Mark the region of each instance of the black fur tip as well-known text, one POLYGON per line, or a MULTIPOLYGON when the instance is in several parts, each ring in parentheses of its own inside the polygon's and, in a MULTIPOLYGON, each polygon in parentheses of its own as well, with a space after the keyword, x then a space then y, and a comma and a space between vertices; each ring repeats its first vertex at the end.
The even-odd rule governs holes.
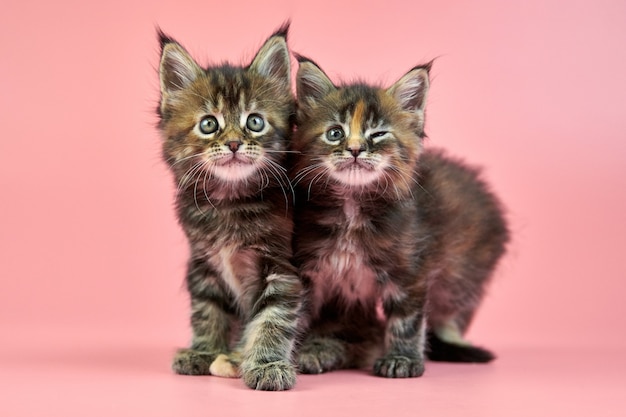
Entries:
POLYGON ((290 26, 291 22, 290 20, 286 20, 271 36, 271 37, 275 36, 279 36, 284 38, 287 39, 290 26))
POLYGON ((426 70, 427 73, 430 73, 431 70, 436 58, 435 58, 430 61, 423 64, 418 65, 412 68, 411 71, 414 70, 422 69, 426 70))
POLYGON ((486 363, 490 362, 496 358, 494 354, 488 350, 480 347, 459 345, 454 344, 443 341, 433 332, 428 332, 427 354, 428 360, 434 361, 464 363, 486 363))
POLYGON ((292 53, 300 65, 302 63, 307 63, 307 62, 312 64, 319 68, 321 68, 316 62, 311 59, 300 54, 295 52, 292 53))
POLYGON ((164 33, 161 28, 157 26, 156 28, 157 34, 157 35, 161 49, 162 51, 165 46, 166 45, 170 43, 179 43, 171 37, 164 33))

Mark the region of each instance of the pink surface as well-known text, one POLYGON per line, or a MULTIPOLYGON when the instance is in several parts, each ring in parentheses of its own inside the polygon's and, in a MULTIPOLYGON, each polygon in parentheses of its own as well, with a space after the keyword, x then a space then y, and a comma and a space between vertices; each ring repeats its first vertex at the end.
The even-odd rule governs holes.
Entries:
POLYGON ((32 350, 2 356, 2 378, 8 382, 2 389, 1 412, 3 416, 57 416, 61 417, 98 416, 247 416, 254 415, 278 417, 361 416, 455 416, 478 417, 579 416, 622 417, 626 408, 624 374, 626 370, 626 360, 621 352, 612 350, 579 351, 543 349, 503 350, 497 362, 489 365, 458 365, 437 363, 429 364, 424 377, 415 379, 382 379, 360 371, 343 371, 317 376, 300 376, 296 388, 287 392, 259 392, 246 389, 241 380, 173 375, 167 365, 172 351, 144 345, 125 344, 121 346, 105 344, 84 349, 67 348, 51 349, 44 353, 32 350))
POLYGON ((298 408, 312 416, 330 410, 358 410, 367 415, 408 413, 402 393, 411 400, 414 414, 432 407, 444 414, 503 415, 503 410, 538 410, 540 415, 612 415, 616 406, 625 409, 615 390, 623 390, 626 367, 620 352, 626 351, 626 284, 623 252, 626 245, 626 6, 623 1, 461 1, 424 3, 388 0, 383 2, 289 1, 241 2, 176 1, 158 3, 136 0, 91 2, 41 0, 4 3, 0 17, 0 280, 0 328, 3 338, 0 361, 0 415, 80 415, 86 408, 93 415, 198 415, 217 410, 227 413, 276 411, 277 416, 298 408), (486 168, 485 173, 509 209, 514 240, 469 337, 501 353, 500 360, 488 367, 430 364, 424 378, 413 381, 384 381, 356 372, 302 378, 294 393, 272 394, 246 392, 239 381, 177 377, 168 372, 171 350, 188 342, 187 300, 182 283, 187 248, 172 211, 173 184, 160 159, 155 110, 158 90, 155 24, 178 39, 202 62, 249 59, 263 40, 287 18, 292 18, 291 48, 316 60, 335 79, 361 78, 390 84, 416 64, 437 57, 428 110, 427 129, 431 142, 486 168))

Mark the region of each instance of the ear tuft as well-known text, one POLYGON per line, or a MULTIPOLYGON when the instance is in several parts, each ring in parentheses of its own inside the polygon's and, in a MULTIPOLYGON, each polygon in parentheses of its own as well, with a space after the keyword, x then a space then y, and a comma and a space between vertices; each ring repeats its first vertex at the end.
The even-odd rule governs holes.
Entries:
POLYGON ((163 32, 161 28, 157 26, 156 28, 157 32, 157 35, 161 49, 161 54, 163 51, 163 49, 166 44, 171 43, 175 43, 176 41, 172 38, 163 32))
POLYGON ((291 23, 290 20, 286 20, 271 36, 271 37, 278 36, 282 37, 286 40, 287 40, 289 28, 291 23))

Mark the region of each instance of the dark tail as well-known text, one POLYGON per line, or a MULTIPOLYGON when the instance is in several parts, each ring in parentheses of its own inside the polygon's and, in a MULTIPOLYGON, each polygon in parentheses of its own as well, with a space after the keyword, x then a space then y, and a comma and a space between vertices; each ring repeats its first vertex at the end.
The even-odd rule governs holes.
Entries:
POLYGON ((433 332, 429 330, 427 338, 427 357, 432 361, 472 363, 486 363, 493 360, 497 357, 490 351, 480 347, 459 345, 443 341, 433 332))

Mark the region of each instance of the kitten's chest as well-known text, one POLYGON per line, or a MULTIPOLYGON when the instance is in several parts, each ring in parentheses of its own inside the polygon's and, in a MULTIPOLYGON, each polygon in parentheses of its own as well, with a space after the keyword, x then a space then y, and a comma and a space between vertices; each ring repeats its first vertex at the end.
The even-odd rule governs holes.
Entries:
POLYGON ((259 280, 258 261, 258 252, 252 249, 243 247, 230 243, 225 243, 213 249, 208 249, 206 253, 207 260, 217 273, 222 282, 235 299, 241 303, 246 304, 248 290, 257 285, 259 280))
POLYGON ((376 276, 374 271, 369 264, 368 258, 361 245, 344 238, 337 241, 326 258, 322 268, 326 271, 322 274, 330 278, 328 282, 330 292, 341 295, 344 299, 352 301, 365 301, 375 297, 376 291, 376 276))
POLYGON ((263 231, 263 227, 254 226, 240 216, 228 215, 222 213, 209 218, 204 222, 200 222, 187 229, 189 234, 193 252, 206 260, 225 289, 242 306, 247 306, 250 292, 258 286, 260 280, 259 266, 260 248, 256 243, 263 231))
POLYGON ((329 243, 327 241, 320 257, 319 273, 317 277, 318 291, 324 294, 319 295, 326 299, 335 295, 339 295, 345 300, 351 302, 365 302, 376 297, 377 292, 376 275, 371 263, 371 233, 366 232, 367 221, 361 217, 358 206, 354 202, 350 201, 343 205, 343 211, 345 216, 344 221, 339 230, 329 243))

